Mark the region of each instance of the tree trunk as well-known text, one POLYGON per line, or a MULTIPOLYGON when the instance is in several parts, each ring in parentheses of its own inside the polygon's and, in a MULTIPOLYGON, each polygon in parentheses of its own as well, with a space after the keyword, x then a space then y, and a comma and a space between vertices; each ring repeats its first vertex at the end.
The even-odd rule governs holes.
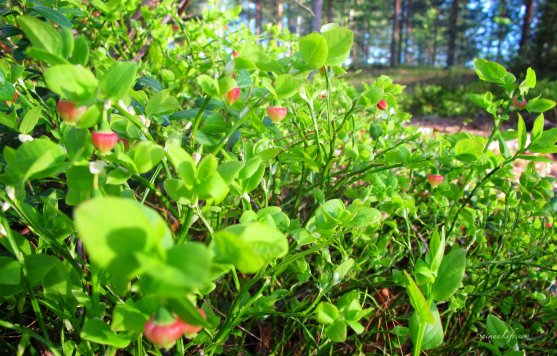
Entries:
POLYGON ((394 0, 393 23, 392 33, 391 40, 391 46, 390 67, 394 67, 398 65, 398 55, 397 51, 398 47, 398 44, 400 40, 400 34, 399 19, 401 7, 401 0, 394 0))
POLYGON ((531 24, 533 16, 533 0, 525 0, 524 2, 525 8, 525 12, 523 20, 521 36, 519 44, 519 53, 522 54, 525 52, 529 38, 531 28, 531 24))
POLYGON ((319 32, 321 28, 322 23, 321 18, 322 20, 323 0, 312 0, 312 9, 314 16, 312 20, 312 24, 311 29, 312 32, 319 32))
POLYGON ((405 17, 406 5, 407 1, 406 0, 402 0, 401 18, 399 22, 399 32, 400 36, 399 40, 397 53, 398 55, 397 63, 400 64, 402 63, 403 41, 404 42, 403 36, 404 34, 403 29, 405 22, 405 17))
POLYGON ((327 19, 328 23, 332 23, 333 21, 333 0, 327 0, 327 19))
POLYGON ((262 30, 262 1, 264 0, 256 0, 256 14, 255 18, 256 24, 256 33, 257 35, 261 34, 262 30))
POLYGON ((432 37, 431 56, 431 63, 429 63, 433 66, 435 66, 436 61, 437 49, 437 41, 438 21, 436 21, 438 20, 434 21, 433 38, 432 37))
POLYGON ((455 63, 455 47, 457 32, 457 25, 459 9, 459 0, 453 0, 452 3, 449 21, 448 38, 447 63, 446 62, 447 67, 452 67, 455 63))
POLYGON ((287 19, 288 25, 288 29, 290 33, 294 34, 296 30, 296 15, 295 17, 293 6, 295 6, 291 3, 287 3, 287 13, 288 21, 287 19))
POLYGON ((411 64, 414 60, 413 56, 412 51, 409 51, 409 47, 411 34, 412 24, 412 1, 414 0, 408 0, 407 2, 406 13, 405 36, 404 56, 406 64, 411 64))
POLYGON ((276 19, 279 30, 282 30, 283 11, 283 0, 278 0, 277 3, 277 19, 276 19))

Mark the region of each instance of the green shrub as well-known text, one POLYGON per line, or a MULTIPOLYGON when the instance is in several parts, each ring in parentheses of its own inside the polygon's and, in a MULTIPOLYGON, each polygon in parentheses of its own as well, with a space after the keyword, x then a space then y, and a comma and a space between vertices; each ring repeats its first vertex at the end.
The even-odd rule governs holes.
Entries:
POLYGON ((344 82, 342 64, 349 55, 354 33, 335 24, 297 40, 271 26, 263 44, 236 21, 239 7, 223 13, 211 8, 199 19, 180 20, 172 1, 163 1, 152 13, 143 11, 143 20, 130 20, 139 2, 68 3, 58 8, 10 8, 1 21, 9 29, 12 54, 0 59, 1 131, 0 293, 1 353, 102 354, 161 354, 160 348, 175 348, 176 354, 207 353, 403 353, 434 349, 439 353, 518 349, 549 351, 554 337, 556 304, 550 288, 556 272, 553 178, 541 176, 533 163, 550 161, 537 153, 556 153, 557 129, 544 130, 544 112, 554 108, 554 101, 531 96, 537 80, 531 68, 520 81, 496 63, 478 59, 474 63, 480 79, 499 88, 500 95, 478 94, 470 98, 494 117, 494 129, 488 139, 464 133, 444 136, 425 135, 420 129, 401 125, 411 117, 397 105, 404 88, 383 75, 359 92, 344 82), (529 138, 522 118, 516 130, 499 129, 511 112, 538 113, 529 138), (531 161, 517 179, 513 171, 514 161, 531 161), (525 108, 512 107, 515 96, 529 99, 525 108), (499 152, 490 151, 492 142, 499 143, 499 152), (507 143, 517 138, 516 152, 507 143), (86 16, 96 10, 99 17, 86 16))

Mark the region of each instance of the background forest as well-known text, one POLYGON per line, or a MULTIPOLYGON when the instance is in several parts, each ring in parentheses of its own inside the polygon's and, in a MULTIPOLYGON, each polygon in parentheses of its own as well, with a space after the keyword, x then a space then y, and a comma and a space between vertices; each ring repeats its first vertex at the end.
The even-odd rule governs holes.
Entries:
MULTIPOLYGON (((428 66, 449 67, 462 65, 471 66, 473 58, 480 57, 505 63, 523 69, 529 65, 534 66, 541 72, 554 75, 557 65, 555 34, 557 30, 557 2, 550 0, 490 0, 486 1, 468 0, 395 0, 391 1, 335 0, 244 1, 224 1, 221 6, 241 5, 243 9, 239 22, 248 26, 256 33, 263 33, 269 24, 274 24, 295 34, 302 35, 319 30, 323 24, 334 22, 350 28, 356 34, 350 62, 353 67, 364 67, 376 65, 404 66, 428 66)), ((192 2, 187 10, 191 13, 199 13, 205 2, 192 2)))

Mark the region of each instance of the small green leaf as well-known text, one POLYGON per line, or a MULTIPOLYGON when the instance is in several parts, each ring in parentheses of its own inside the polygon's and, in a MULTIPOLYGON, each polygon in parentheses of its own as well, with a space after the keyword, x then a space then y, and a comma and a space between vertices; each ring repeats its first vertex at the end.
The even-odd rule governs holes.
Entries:
POLYGON ((37 107, 34 107, 26 113, 19 127, 19 131, 24 134, 26 134, 33 131, 33 130, 41 116, 41 112, 42 110, 40 106, 35 106, 37 107))
MULTIPOLYGON (((425 324, 425 331, 423 335, 422 344, 422 350, 427 350, 435 348, 442 344, 444 337, 444 332, 439 313, 435 303, 431 303, 430 310, 434 318, 435 322, 432 324, 425 324)), ((411 317, 409 323, 409 330, 411 338, 413 343, 416 344, 418 333, 419 322, 419 318, 418 313, 414 312, 411 317)))
POLYGON ((71 59, 71 63, 86 66, 88 62, 90 49, 88 41, 86 37, 82 36, 78 36, 75 40, 74 45, 74 49, 73 54, 71 59))
POLYGON ((512 348, 517 342, 517 338, 515 333, 513 329, 507 324, 496 316, 490 314, 488 315, 486 325, 488 334, 491 336, 491 339, 494 344, 500 347, 507 348, 512 348))
POLYGON ((145 314, 141 311, 129 300, 124 304, 120 304, 116 305, 112 314, 112 319, 110 327, 112 331, 116 332, 127 331, 134 331, 143 332, 145 323, 148 321, 149 316, 145 314))
POLYGON ((527 131, 526 126, 524 120, 520 114, 518 114, 518 128, 517 132, 518 144, 518 150, 521 151, 523 150, 526 144, 527 136, 527 131))
POLYGON ((61 146, 58 145, 46 138, 41 138, 26 142, 19 146, 14 156, 7 154, 4 150, 4 158, 8 165, 6 171, 9 176, 18 179, 22 185, 28 179, 37 179, 54 176, 63 171, 66 167, 64 160, 66 156, 61 146))
POLYGON ((296 78, 289 74, 283 74, 285 75, 280 75, 276 77, 275 82, 275 86, 276 94, 279 99, 286 99, 296 94, 299 90, 299 89, 303 82, 303 80, 296 78))
POLYGON ((21 275, 21 264, 16 260, 10 257, 4 256, 0 256, 0 285, 17 285, 20 283, 21 275))
POLYGON ((216 254, 215 258, 218 262, 234 264, 242 273, 255 273, 265 265, 274 260, 285 255, 288 250, 288 243, 286 238, 282 232, 277 229, 265 224, 258 222, 253 222, 246 224, 232 225, 216 233, 212 242, 213 248, 216 254))
POLYGON ((44 18, 49 20, 64 28, 71 29, 72 25, 71 21, 61 12, 51 7, 47 7, 38 5, 31 8, 31 10, 35 11, 40 14, 44 18))
POLYGON ((405 270, 404 273, 405 284, 409 298, 410 298, 410 302, 414 309, 417 313, 421 322, 431 324, 435 323, 434 315, 433 315, 427 302, 421 291, 412 278, 405 270))
POLYGON ((327 302, 320 302, 316 308, 315 312, 317 321, 323 324, 332 324, 339 319, 339 311, 335 305, 327 302))
POLYGON ((149 141, 141 141, 139 144, 135 145, 129 150, 127 154, 134 162, 137 169, 138 173, 145 173, 149 171, 155 167, 162 159, 165 154, 164 149, 160 146, 156 144, 149 141))
POLYGON ((58 65, 48 68, 44 73, 45 81, 50 90, 61 96, 77 103, 83 103, 94 100, 96 96, 98 85, 98 81, 97 80, 91 71, 83 67, 69 64, 64 64, 62 65, 58 65))
POLYGON ((138 65, 134 62, 115 62, 105 73, 100 85, 101 90, 107 98, 116 101, 125 96, 132 87, 138 70, 138 65))
POLYGON ((500 84, 505 84, 505 77, 507 72, 505 68, 498 63, 479 58, 476 58, 473 64, 476 72, 479 78, 484 81, 500 84))
POLYGON ((168 90, 163 90, 154 94, 148 102, 145 108, 146 115, 159 115, 168 114, 172 113, 180 107, 180 103, 178 102, 177 98, 171 95, 170 90, 166 89, 168 90))
POLYGON ((203 74, 197 78, 197 81, 200 86, 205 93, 206 94, 211 97, 218 97, 220 94, 219 87, 216 81, 212 78, 207 75, 203 74))
POLYGON ((529 89, 531 89, 535 88, 536 84, 536 75, 535 71, 531 68, 529 67, 527 70, 526 75, 524 81, 520 84, 521 88, 525 89, 526 93, 529 89))
POLYGON ((326 39, 320 34, 316 33, 312 33, 308 35, 303 37, 299 41, 300 51, 303 61, 307 63, 310 68, 315 69, 322 67, 327 59, 328 53, 328 48, 326 39))
POLYGON ((483 151, 483 144, 480 138, 465 138, 458 141, 455 146, 455 152, 456 158, 462 161, 467 162, 473 162, 477 160, 482 157, 483 151))
POLYGON ((461 286, 464 275, 466 264, 466 250, 460 248, 454 249, 444 257, 441 264, 434 284, 432 288, 432 298, 437 301, 443 301, 449 299, 461 286))
POLYGON ((328 51, 327 58, 325 64, 332 66, 341 66, 345 60, 349 57, 351 48, 353 43, 354 34, 350 29, 339 27, 333 27, 322 33, 326 40, 328 51))
POLYGON ((336 320, 334 323, 326 327, 325 332, 326 335, 331 341, 336 342, 343 342, 346 340, 347 334, 347 326, 344 320, 336 320))
POLYGON ((218 90, 220 95, 224 95, 230 90, 236 87, 237 87, 237 83, 235 79, 228 77, 223 77, 218 80, 218 86, 219 90, 218 90))
POLYGON ((30 41, 32 46, 38 49, 40 49, 55 55, 62 55, 63 42, 60 34, 49 24, 36 18, 29 16, 20 16, 17 21, 20 27, 30 41))
POLYGON ((551 109, 556 105, 555 101, 549 100, 550 99, 546 99, 536 98, 538 99, 533 99, 528 102, 526 106, 526 110, 529 112, 538 113, 542 113, 547 111, 551 109))
POLYGON ((173 243, 170 230, 163 219, 159 216, 157 212, 135 201, 122 198, 110 197, 99 197, 87 201, 79 206, 75 211, 75 226, 87 250, 89 258, 100 267, 112 273, 120 284, 135 275, 139 268, 135 253, 144 252, 154 255, 159 251, 171 247, 173 243))
POLYGON ((109 326, 101 320, 97 319, 89 318, 85 322, 80 334, 80 338, 99 344, 112 346, 119 349, 124 348, 128 346, 131 340, 115 333, 111 330, 109 326))
POLYGON ((535 119, 531 133, 531 143, 533 143, 539 139, 542 135, 544 128, 545 119, 543 114, 541 114, 535 119))

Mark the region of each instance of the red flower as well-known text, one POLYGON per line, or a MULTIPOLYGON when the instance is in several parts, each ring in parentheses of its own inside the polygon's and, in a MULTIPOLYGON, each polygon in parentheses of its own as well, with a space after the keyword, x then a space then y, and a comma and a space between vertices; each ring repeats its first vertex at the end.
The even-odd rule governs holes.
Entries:
POLYGON ((382 99, 382 101, 381 99, 377 105, 377 108, 380 110, 386 110, 388 107, 388 105, 386 101, 382 99))
POLYGON ((92 140, 94 145, 97 149, 103 153, 107 153, 111 151, 115 147, 118 142, 119 138, 117 134, 113 132, 92 132, 92 140))
POLYGON ((443 182, 444 178, 442 175, 437 175, 431 174, 427 176, 427 179, 429 183, 432 187, 436 187, 440 185, 443 182))
POLYGON ((57 110, 61 118, 68 123, 73 124, 77 123, 81 118, 86 111, 88 107, 82 106, 77 107, 75 103, 67 101, 61 100, 57 104, 57 110))
POLYGON ((182 335, 186 324, 181 319, 172 317, 168 320, 162 320, 157 314, 147 321, 144 327, 144 335, 149 341, 166 349, 171 348, 182 335))
POLYGON ((227 92, 225 95, 225 99, 228 104, 231 105, 237 101, 241 93, 240 88, 236 87, 227 92))
POLYGON ((281 107, 269 106, 266 110, 267 113, 270 119, 275 123, 282 121, 285 117, 287 113, 287 109, 283 107, 281 107))

